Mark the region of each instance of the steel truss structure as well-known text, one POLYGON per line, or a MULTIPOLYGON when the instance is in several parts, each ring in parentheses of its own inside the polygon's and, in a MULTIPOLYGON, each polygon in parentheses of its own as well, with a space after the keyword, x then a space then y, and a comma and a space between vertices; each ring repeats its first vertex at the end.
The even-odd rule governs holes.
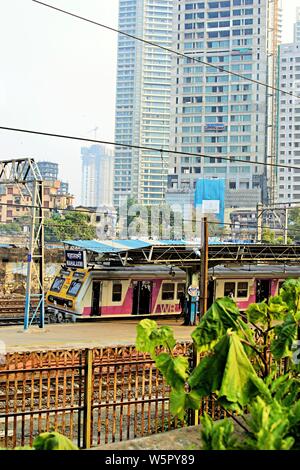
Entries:
MULTIPOLYGON (((151 264, 176 266, 183 269, 191 269, 195 272, 199 272, 200 268, 201 252, 198 244, 169 242, 160 244, 157 241, 155 244, 147 243, 143 246, 129 249, 124 248, 117 251, 101 251, 97 246, 84 248, 85 245, 83 241, 69 241, 64 244, 71 249, 79 248, 84 249, 88 252, 88 261, 90 265, 95 265, 105 263, 111 263, 111 265, 127 266, 131 266, 139 264, 151 264)), ((300 256, 300 245, 276 245, 254 244, 219 244, 209 245, 208 250, 208 263, 210 268, 219 265, 234 265, 238 266, 244 264, 299 264, 300 256)))
POLYGON ((37 165, 32 157, 31 158, 19 159, 0 161, 0 185, 13 185, 18 187, 20 197, 25 207, 31 210, 31 220, 29 234, 27 265, 26 296, 24 319, 24 330, 27 330, 39 313, 39 324, 40 328, 44 328, 44 225, 43 202, 43 181, 37 165), (35 273, 38 284, 38 293, 33 293, 33 279, 35 273), (38 303, 33 305, 32 300, 38 298, 38 303), (28 195, 32 204, 28 204, 28 195))

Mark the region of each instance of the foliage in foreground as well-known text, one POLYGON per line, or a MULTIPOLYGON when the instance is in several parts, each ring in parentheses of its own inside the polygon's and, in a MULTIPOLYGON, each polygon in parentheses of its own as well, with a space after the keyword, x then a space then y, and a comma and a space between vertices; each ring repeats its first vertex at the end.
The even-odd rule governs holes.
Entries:
MULTIPOLYGON (((27 446, 14 448, 13 450, 40 450, 38 451, 45 450, 78 450, 78 447, 73 444, 68 438, 61 434, 53 431, 54 432, 46 432, 42 433, 35 439, 33 443, 33 447, 27 446)), ((6 449, 0 448, 0 450, 8 450, 6 449)))
POLYGON ((254 304, 249 307, 244 320, 232 298, 217 299, 204 316, 192 335, 193 340, 198 353, 205 353, 196 367, 191 371, 187 357, 173 355, 176 342, 172 331, 168 326, 158 327, 155 321, 147 319, 140 322, 137 328, 137 350, 149 353, 171 388, 170 401, 171 413, 183 420, 187 409, 199 410, 202 397, 212 396, 224 410, 230 413, 238 413, 239 419, 234 414, 230 415, 236 423, 225 419, 220 422, 213 422, 207 414, 201 419, 202 427, 203 448, 216 450, 235 449, 284 450, 300 448, 300 383, 299 368, 292 360, 295 342, 299 337, 300 313, 300 280, 289 280, 284 283, 279 295, 259 304, 254 304), (242 437, 236 438, 236 426, 240 426, 243 431, 242 437))

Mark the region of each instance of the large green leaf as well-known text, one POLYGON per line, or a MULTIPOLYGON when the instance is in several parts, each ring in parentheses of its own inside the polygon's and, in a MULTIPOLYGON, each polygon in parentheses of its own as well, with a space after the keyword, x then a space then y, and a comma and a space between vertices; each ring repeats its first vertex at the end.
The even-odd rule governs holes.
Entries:
POLYGON ((288 311, 288 306, 281 296, 273 296, 275 297, 270 297, 268 304, 268 310, 271 317, 271 320, 279 320, 284 319, 285 316, 288 311))
POLYGON ((192 334, 192 337, 196 345, 199 352, 203 352, 212 349, 219 340, 226 332, 229 328, 235 331, 242 329, 246 330, 250 333, 250 330, 246 324, 241 320, 239 310, 233 300, 229 296, 221 299, 217 299, 206 313, 192 334))
POLYGON ((270 321, 278 320, 283 319, 288 310, 288 306, 283 300, 281 296, 274 296, 269 299, 268 303, 264 302, 251 304, 246 311, 247 317, 250 322, 265 325, 270 321))
POLYGON ((191 409, 198 410, 200 407, 200 402, 201 398, 196 391, 186 392, 183 386, 181 389, 173 390, 170 395, 170 411, 172 415, 176 416, 183 421, 185 414, 186 410, 191 409))
POLYGON ((284 303, 285 302, 288 306, 289 310, 294 312, 298 311, 300 306, 297 304, 299 304, 300 292, 300 280, 298 279, 290 279, 286 281, 285 281, 281 289, 280 290, 280 295, 284 303))
POLYGON ((231 450, 235 448, 236 442, 236 438, 234 435, 234 427, 233 422, 227 419, 224 419, 218 422, 214 422, 207 413, 204 413, 203 417, 201 417, 201 434, 203 445, 201 450, 231 450))
POLYGON ((260 303, 256 303, 252 304, 247 308, 246 312, 248 320, 249 321, 253 323, 258 323, 265 324, 267 321, 268 308, 266 302, 262 302, 260 303))
POLYGON ((181 388, 184 384, 188 376, 189 361, 187 357, 179 356, 172 358, 168 353, 162 353, 157 356, 155 361, 157 367, 163 375, 169 385, 175 389, 181 388))
POLYGON ((173 349, 176 343, 173 334, 172 330, 169 326, 164 326, 159 328, 156 322, 152 320, 148 319, 143 319, 137 326, 137 330, 136 347, 138 351, 150 353, 152 357, 155 357, 155 351, 157 346, 166 347, 170 349, 173 349))
POLYGON ((262 398, 258 397, 256 399, 250 407, 251 416, 248 420, 248 425, 253 436, 247 438, 245 442, 246 442, 247 449, 260 450, 289 450, 294 444, 294 438, 290 436, 290 432, 291 424, 289 420, 289 411, 275 400, 270 404, 266 403, 262 398))
POLYGON ((283 323, 275 327, 275 336, 276 336, 271 345, 271 351, 275 359, 278 360, 285 357, 291 357, 293 353, 292 348, 294 342, 297 338, 297 332, 298 328, 297 326, 297 322, 294 315, 288 314, 285 319, 283 323))
POLYGON ((199 365, 195 368, 188 381, 192 390, 196 390, 201 397, 215 393, 225 406, 232 408, 239 408, 247 405, 252 398, 257 395, 259 390, 255 380, 251 379, 256 376, 255 371, 249 360, 239 337, 235 332, 228 331, 215 347, 213 354, 201 360, 199 365))

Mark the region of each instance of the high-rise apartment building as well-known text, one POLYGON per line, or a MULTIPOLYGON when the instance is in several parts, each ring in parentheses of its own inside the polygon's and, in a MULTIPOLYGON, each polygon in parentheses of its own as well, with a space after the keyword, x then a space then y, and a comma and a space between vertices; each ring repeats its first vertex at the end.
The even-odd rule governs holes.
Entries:
MULTIPOLYGON (((171 64, 172 58, 170 54, 155 47, 119 34, 118 52, 115 141, 124 144, 129 144, 160 149, 169 147, 170 127, 170 112, 171 64)), ((151 151, 134 149, 123 147, 116 147, 115 156, 114 181, 114 202, 117 206, 121 198, 131 196, 143 204, 156 204, 164 201, 168 171, 168 154, 151 151)), ((172 44, 173 10, 174 0, 120 0, 119 9, 119 29, 125 32, 170 48, 172 44)))
POLYGON ((174 4, 174 39, 173 48, 189 56, 185 59, 174 57, 174 76, 172 89, 171 128, 171 148, 187 154, 180 156, 173 155, 170 159, 169 180, 168 184, 170 193, 184 190, 193 192, 198 178, 226 178, 226 190, 231 197, 229 204, 233 207, 245 207, 245 201, 251 201, 252 208, 262 200, 267 200, 272 193, 274 185, 274 174, 268 174, 265 166, 246 164, 251 161, 264 163, 274 161, 276 150, 275 144, 276 126, 275 106, 276 93, 247 79, 275 85, 277 76, 276 69, 280 19, 280 13, 277 0, 204 0, 200 1, 176 0, 174 4), (239 75, 231 75, 225 72, 223 68, 232 72, 239 75), (192 59, 198 59, 210 65, 205 65, 192 59), (209 156, 204 159, 201 154, 209 156), (188 156, 191 152, 196 156, 188 156))
POLYGON ((294 25, 294 43, 299 43, 300 41, 300 8, 299 6, 296 10, 296 23, 294 25))
MULTIPOLYGON (((281 93, 280 100, 278 131, 279 136, 278 141, 278 163, 290 166, 300 166, 300 99, 281 93)), ((300 96, 300 37, 295 34, 295 38, 299 37, 299 39, 293 43, 280 45, 280 88, 295 95, 300 96)), ((286 168, 278 168, 278 202, 300 202, 300 169, 286 168)), ((300 23, 298 22, 299 31, 300 34, 300 23)), ((297 31, 297 25, 294 30, 297 31)))
POLYGON ((41 175, 44 180, 51 181, 57 181, 58 179, 58 172, 59 170, 58 163, 51 162, 47 161, 40 161, 36 163, 38 167, 41 175))
POLYGON ((58 163, 51 162, 47 161, 39 161, 37 163, 42 179, 46 181, 57 182, 56 186, 57 192, 57 194, 64 195, 69 195, 69 183, 60 181, 58 175, 59 171, 59 167, 58 163))
POLYGON ((104 145, 93 145, 90 147, 84 147, 81 149, 82 169, 81 206, 96 208, 103 205, 112 206, 113 186, 113 153, 112 149, 104 145))

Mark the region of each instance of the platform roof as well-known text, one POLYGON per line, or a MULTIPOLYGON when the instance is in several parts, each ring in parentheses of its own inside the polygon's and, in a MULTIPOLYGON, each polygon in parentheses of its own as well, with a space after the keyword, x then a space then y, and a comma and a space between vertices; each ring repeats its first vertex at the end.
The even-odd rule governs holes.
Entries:
MULTIPOLYGON (((119 263, 124 266, 153 263, 151 264, 164 264, 177 266, 183 268, 193 268, 199 271, 201 252, 199 241, 189 242, 182 240, 77 240, 68 240, 64 242, 66 247, 83 249, 87 251, 90 264, 96 262, 111 261, 119 263)), ((300 245, 272 245, 241 243, 236 244, 228 243, 209 244, 209 267, 221 265, 239 265, 252 263, 257 264, 299 264, 300 258, 300 245)))

